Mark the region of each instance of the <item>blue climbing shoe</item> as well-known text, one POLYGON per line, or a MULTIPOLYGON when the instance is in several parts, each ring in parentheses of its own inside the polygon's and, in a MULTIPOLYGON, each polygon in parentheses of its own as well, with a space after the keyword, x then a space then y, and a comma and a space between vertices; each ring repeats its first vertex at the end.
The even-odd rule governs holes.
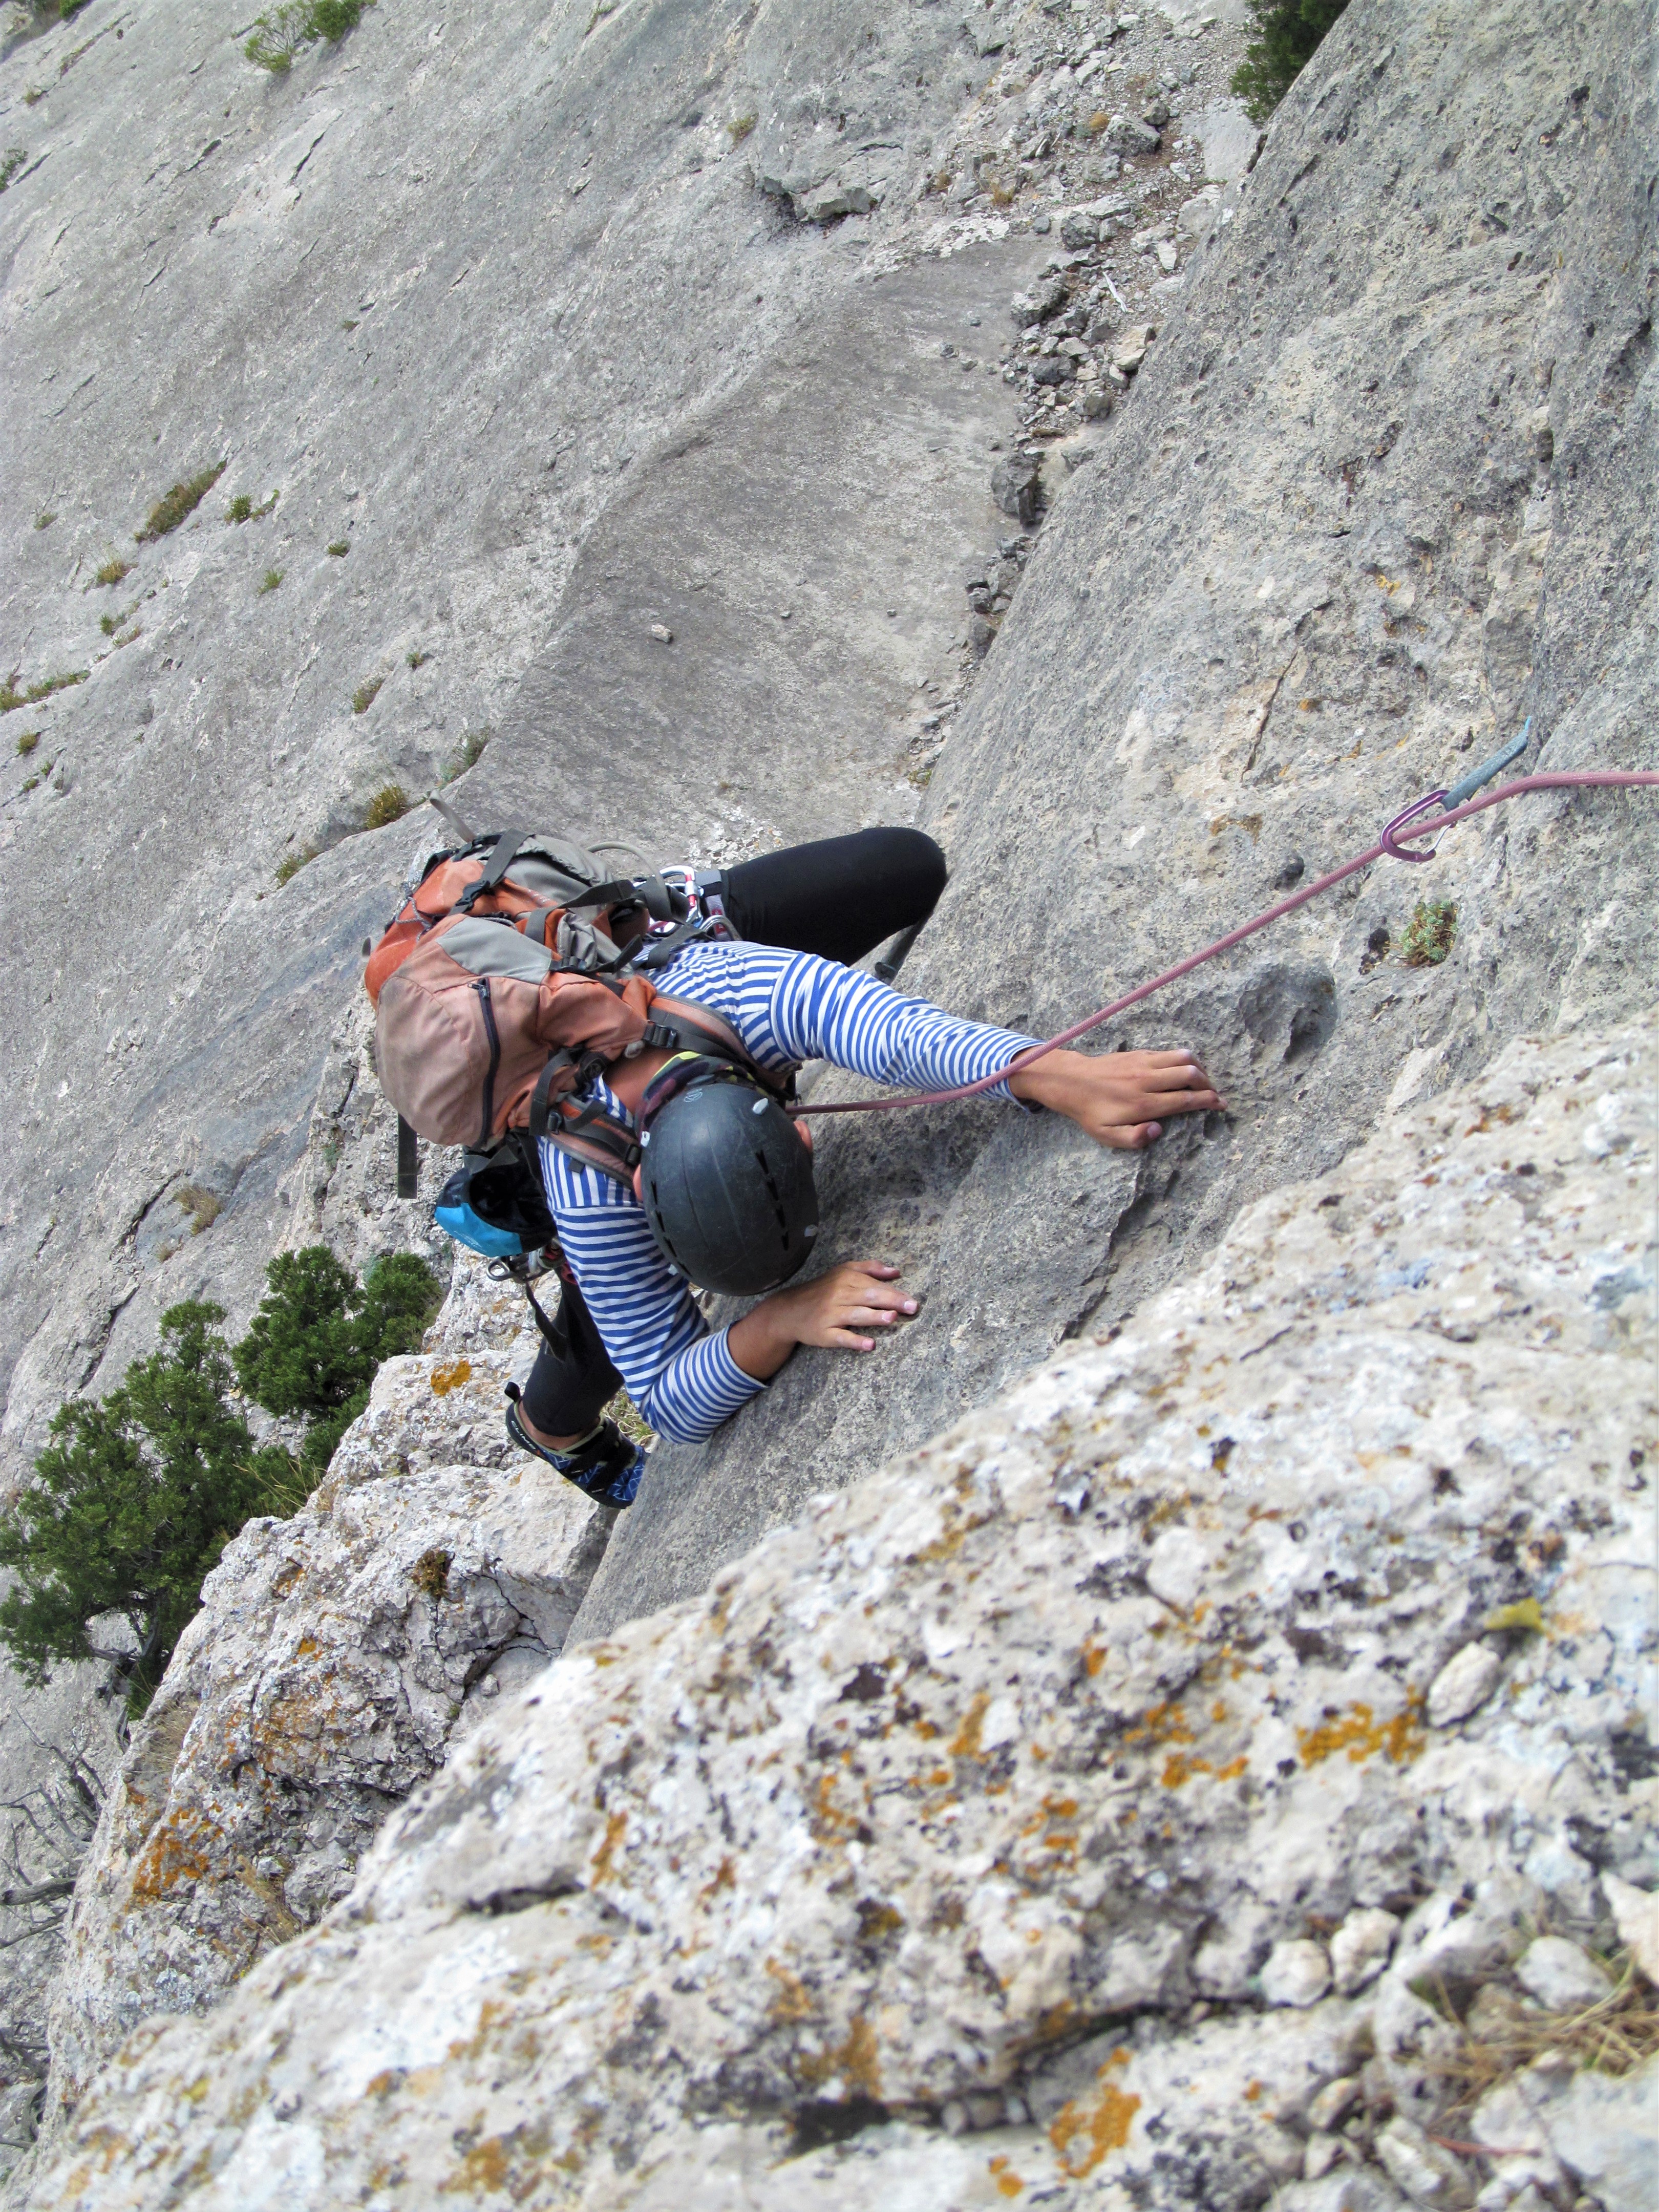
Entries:
POLYGON ((520 1419, 517 1400, 508 1399, 505 1424, 510 1441, 519 1449, 542 1460, 596 1502, 614 1509, 628 1507, 635 1499, 647 1464, 646 1449, 628 1440, 613 1420, 605 1418, 593 1434, 565 1453, 555 1451, 532 1439, 520 1419))

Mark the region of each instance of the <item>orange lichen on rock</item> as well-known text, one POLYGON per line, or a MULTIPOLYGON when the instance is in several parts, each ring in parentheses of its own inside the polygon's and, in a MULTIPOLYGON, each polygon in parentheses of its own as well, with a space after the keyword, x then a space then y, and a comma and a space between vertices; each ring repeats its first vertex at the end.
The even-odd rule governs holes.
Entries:
POLYGON ((1049 2134, 1063 2171, 1071 2178, 1082 2179, 1093 2171, 1111 2151, 1124 2148, 1141 2100, 1136 2094, 1127 2092, 1109 2077, 1115 2068, 1127 2064, 1130 2053, 1120 2046, 1097 2070, 1098 2092, 1093 2099, 1068 2101, 1050 2124, 1049 2134))
POLYGON ((976 1694, 963 1717, 957 1734, 948 1747, 949 1756, 981 1759, 984 1754, 981 1747, 981 1733, 984 1715, 990 1703, 989 1692, 981 1692, 976 1694))
POLYGON ((804 1981, 775 1960, 769 1958, 765 1962, 765 1971, 780 1986, 769 2008, 771 2019, 781 2022, 800 2021, 811 2018, 817 2008, 813 1999, 804 1981))
POLYGON ((1213 1771, 1210 1763, 1202 1758, 1176 1752, 1169 1758, 1159 1778, 1163 1787, 1172 1790, 1180 1788, 1195 1774, 1208 1774, 1213 1771))
POLYGON ((1012 2200, 1022 2194, 1026 2185, 1022 2179, 1012 2170, 1009 2160, 1005 2155, 998 2154, 991 2157, 988 2162, 988 2169, 999 2194, 1012 2200))
POLYGON ((803 2053, 799 2061, 799 2072, 805 2083, 816 2087, 836 2081, 852 2090, 879 2101, 881 2095, 878 2039, 871 2023, 861 2014, 855 2018, 843 2043, 826 2051, 803 2053))
POLYGON ((134 1865, 131 1893, 135 1902, 151 1902, 209 1877, 216 1863, 211 1846, 222 1832, 216 1825, 194 1809, 179 1808, 159 1823, 134 1865))
POLYGON ((1398 1713, 1387 1721, 1377 1721, 1370 1705, 1354 1700, 1346 1716, 1330 1708, 1317 1728, 1297 1730, 1298 1751, 1304 1766, 1312 1766, 1343 1750, 1352 1763, 1362 1763, 1382 1750, 1395 1765, 1411 1763, 1423 1750, 1426 1739, 1419 1720, 1421 1698, 1413 1692, 1398 1713))
POLYGON ((441 1397, 465 1386, 471 1379, 472 1369, 471 1361, 464 1358, 433 1369, 430 1380, 433 1392, 441 1397))
POLYGON ((605 1835, 592 1863, 590 1876, 590 1887, 596 1887, 611 1877, 614 1854, 626 1827, 627 1815, 625 1811, 619 1809, 608 1816, 605 1835))
POLYGON ((1192 1745, 1195 1739, 1182 1707, 1178 1702, 1165 1702, 1148 1709, 1135 1726, 1125 1731, 1123 1740, 1127 1744, 1147 1741, 1154 1744, 1192 1745))

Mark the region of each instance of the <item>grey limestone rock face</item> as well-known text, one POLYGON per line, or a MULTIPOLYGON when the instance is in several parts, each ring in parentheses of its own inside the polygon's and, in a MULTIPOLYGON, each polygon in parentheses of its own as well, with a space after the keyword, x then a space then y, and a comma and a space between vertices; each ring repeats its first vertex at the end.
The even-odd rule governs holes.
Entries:
POLYGON ((369 1407, 341 1442, 324 1484, 291 1519, 253 1521, 230 1544, 114 1778, 78 1889, 51 2008, 50 2118, 75 2103, 100 2061, 143 2019, 207 2007, 266 1952, 313 1923, 349 1888, 359 1860, 389 1809, 431 1774, 502 1688, 517 1688, 560 1650, 615 1517, 540 1463, 509 1449, 499 1413, 503 1375, 521 1358, 522 1297, 463 1265, 423 1354, 387 1361, 376 1376, 369 1407))
POLYGON ((986 451, 1014 420, 1000 382, 967 383, 939 348, 1030 270, 1031 241, 983 247, 889 286, 862 284, 883 216, 798 226, 753 188, 748 155, 819 107, 889 148, 897 178, 975 74, 941 9, 905 9, 870 29, 856 9, 570 6, 441 21, 379 7, 339 46, 307 48, 283 78, 252 68, 212 9, 177 0, 142 19, 58 25, 0 59, 0 102, 31 159, 0 198, 7 269, 9 555, 0 592, 20 691, 66 670, 89 678, 3 719, 40 734, 0 790, 8 939, 3 1007, 14 1132, 0 1188, 0 1440, 14 1480, 64 1395, 117 1377, 171 1301, 207 1292, 245 1316, 289 1224, 286 1190, 364 936, 382 923, 414 842, 441 833, 434 817, 363 832, 367 800, 389 784, 418 799, 489 744, 454 793, 467 809, 515 805, 708 858, 914 811, 902 752, 917 686, 955 675, 952 562, 994 537, 986 451), (172 483, 224 459, 227 471, 181 528, 140 544, 146 511, 172 483), (186 1181, 211 1189, 222 1211, 198 1237, 175 1202, 186 1181), (230 523, 229 500, 276 493, 270 511, 230 523), (281 889, 278 861, 321 851, 281 889))
MULTIPOLYGON (((1651 586, 1655 487, 1653 19, 1645 9, 1488 3, 1454 16, 1405 0, 1350 7, 1280 108, 1255 168, 1173 289, 1134 380, 1134 402, 1091 428, 1094 460, 1066 482, 927 793, 922 821, 945 845, 953 880, 903 972, 903 986, 962 1012, 1049 1036, 1365 848, 1406 802, 1449 784, 1533 718, 1525 768, 1652 766, 1659 646, 1651 586)), ((1112 1024, 1097 1045, 1194 1047, 1231 1109, 1127 1158, 991 1103, 817 1125, 825 1258, 883 1257, 901 1265, 921 1316, 866 1360, 809 1352, 707 1446, 666 1448, 594 1585, 579 1627, 593 1634, 705 1584, 718 1565, 857 1469, 923 1437, 1059 1346, 1189 1270, 1242 1205, 1288 1177, 1328 1166, 1405 1105, 1470 1074, 1516 1034, 1608 1018, 1643 1002, 1655 961, 1651 800, 1615 794, 1529 797, 1455 830, 1428 866, 1379 866, 1112 1024), (1410 964, 1413 913, 1438 902, 1455 908, 1455 941, 1438 964, 1410 964)), ((815 1098, 856 1095, 840 1077, 818 1079, 815 1098)))
MULTIPOLYGON (((3 144, 27 154, 0 198, 5 327, 3 664, 21 693, 64 672, 88 678, 0 716, 1 1050, 10 1121, 0 1178, 0 1497, 21 1480, 64 1396, 107 1389, 179 1298, 216 1297, 240 1332, 272 1251, 322 1237, 358 1267, 391 1248, 445 1253, 426 1213, 448 1162, 425 1150, 417 1202, 394 1196, 393 1121, 371 1081, 358 948, 384 922, 412 851, 446 835, 433 812, 364 830, 371 796, 446 788, 465 811, 646 838, 665 857, 713 860, 915 811, 908 745, 921 713, 962 688, 957 565, 996 543, 990 453, 1018 428, 1013 396, 945 356, 1037 269, 1035 241, 1010 236, 909 267, 910 185, 929 141, 984 76, 942 9, 818 6, 510 4, 460 19, 385 4, 276 79, 247 64, 222 10, 169 0, 137 17, 97 1, 0 54, 3 144), (890 153, 896 191, 871 215, 802 225, 755 189, 750 157, 831 117, 890 153), (225 471, 181 527, 139 543, 149 510, 172 484, 224 461, 225 471), (220 1211, 197 1232, 185 1187, 209 1191, 220 1211)), ((0 1769, 11 1797, 40 1779, 40 1736, 86 1735, 113 1765, 112 1718, 90 1669, 38 1698, 0 1675, 0 1769)), ((38 1995, 39 1974, 0 1950, 0 2020, 38 1995)))
MULTIPOLYGON (((1469 2200, 1471 2166, 1431 2139, 1451 2086, 1434 2070, 1450 2027, 1414 1993, 1427 1983, 1495 1997, 1539 1923, 1595 1948, 1614 1936, 1601 1878, 1650 1883, 1652 1783, 1631 1753, 1652 1664, 1653 1591, 1643 1566, 1655 1425, 1651 1296, 1607 1288, 1651 1267, 1656 1024, 1511 1046, 1476 1079, 1409 1110, 1328 1175, 1261 1200, 1188 1281, 1071 1348, 924 1449, 815 1506, 688 1602, 564 1656, 483 1723, 381 1832, 346 1900, 246 1976, 210 2015, 143 2027, 91 2085, 27 2197, 40 2212, 228 2212, 252 2200, 343 2205, 396 2184, 413 2201, 596 2208, 993 2204, 1019 2193, 1071 2212, 1333 2206, 1469 2200), (1425 1703, 1449 1656, 1484 1637, 1501 1658, 1502 1687, 1477 1713, 1437 1729, 1425 1703), (1359 2165, 1303 2180, 1339 2124, 1359 2165), (1542 1632, 1491 1626, 1525 1593, 1542 1632)), ((1621 2205, 1645 2077, 1575 2075, 1534 2099, 1540 2158, 1621 2205)))

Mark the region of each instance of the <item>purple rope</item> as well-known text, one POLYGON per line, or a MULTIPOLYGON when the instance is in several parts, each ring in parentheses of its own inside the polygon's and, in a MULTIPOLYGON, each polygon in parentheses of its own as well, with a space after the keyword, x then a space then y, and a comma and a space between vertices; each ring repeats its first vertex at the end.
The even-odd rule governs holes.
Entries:
POLYGON ((822 1104, 799 1103, 787 1109, 795 1116, 880 1112, 963 1101, 978 1096, 1028 1068, 1045 1054, 1067 1045, 1298 908, 1388 854, 1411 861, 1429 857, 1399 848, 1395 841, 1437 832, 1510 799, 1530 791, 1577 788, 1626 788, 1659 786, 1659 772, 1565 771, 1526 776, 1471 800, 1432 821, 1406 827, 1416 806, 1392 820, 1378 842, 1354 858, 1174 966, 1053 1037, 1019 1055, 1006 1067, 969 1084, 940 1091, 822 1104))

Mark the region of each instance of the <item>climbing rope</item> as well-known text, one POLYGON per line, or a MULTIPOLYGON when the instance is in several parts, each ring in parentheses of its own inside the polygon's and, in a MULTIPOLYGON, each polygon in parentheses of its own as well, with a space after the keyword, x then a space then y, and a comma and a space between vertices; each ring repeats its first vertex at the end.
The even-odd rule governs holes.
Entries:
POLYGON ((1413 851, 1398 841, 1419 839, 1528 792, 1555 789, 1645 787, 1659 785, 1659 772, 1577 771, 1540 774, 1520 778, 1482 796, 1452 804, 1479 787, 1522 749, 1525 729, 1519 738, 1448 792, 1432 793, 1396 815, 1367 850, 1143 984, 1051 1038, 1026 1050, 1005 1067, 973 1082, 948 1089, 900 1096, 820 1104, 799 1103, 787 1109, 795 1115, 882 1112, 963 1101, 981 1094, 1029 1067, 1048 1054, 1069 1044, 1312 901, 1385 855, 1409 862, 1426 861, 1433 853, 1413 851), (1419 818, 1437 802, 1445 809, 1437 822, 1419 818))

